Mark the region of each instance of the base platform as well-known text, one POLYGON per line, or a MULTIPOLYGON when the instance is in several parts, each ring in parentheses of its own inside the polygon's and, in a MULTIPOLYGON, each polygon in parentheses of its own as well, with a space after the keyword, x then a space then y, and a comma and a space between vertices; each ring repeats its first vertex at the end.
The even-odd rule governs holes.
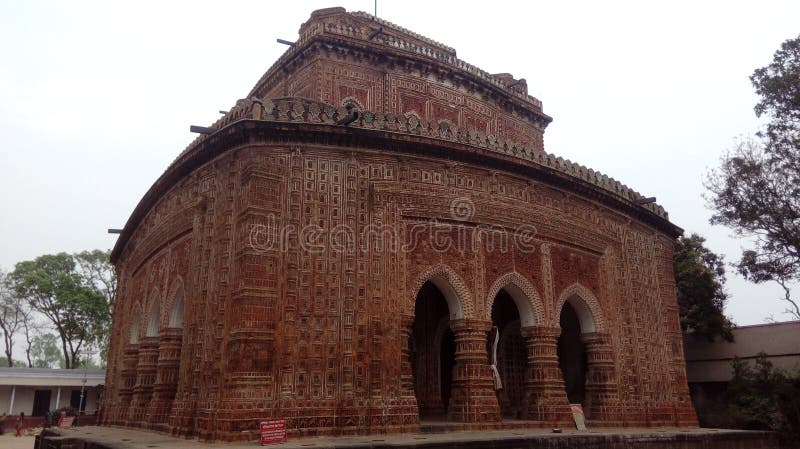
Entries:
MULTIPOLYGON (((689 428, 632 428, 628 429, 591 429, 584 431, 564 428, 562 433, 554 433, 546 429, 515 429, 484 431, 451 431, 438 429, 421 433, 340 437, 319 437, 297 438, 272 446, 276 449, 523 449, 544 447, 551 449, 583 448, 600 449, 778 449, 779 445, 774 435, 768 432, 689 428)), ((179 438, 159 433, 108 427, 93 427, 89 426, 70 429, 47 429, 36 439, 37 449, 186 449, 190 448, 211 449, 227 449, 250 448, 258 446, 257 442, 211 443, 179 438)))

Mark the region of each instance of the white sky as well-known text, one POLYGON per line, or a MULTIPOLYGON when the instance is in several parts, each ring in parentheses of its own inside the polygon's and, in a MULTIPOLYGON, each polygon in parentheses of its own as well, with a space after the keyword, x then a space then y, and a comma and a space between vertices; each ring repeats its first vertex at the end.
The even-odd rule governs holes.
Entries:
MULTIPOLYGON (((0 267, 10 271, 15 263, 48 253, 112 247, 117 237, 106 233, 107 227, 121 228, 144 193, 180 151, 194 138, 188 125, 209 125, 248 91, 285 48, 274 39, 295 40, 298 28, 314 9, 332 6, 373 12, 373 0, 326 2, 215 1, 59 2, 0 0, 0 267)), ((545 132, 545 150, 609 174, 647 196, 656 196, 679 227, 707 236, 709 248, 735 262, 744 243, 730 236, 730 230, 708 225, 709 212, 702 197, 702 178, 739 136, 753 134, 759 126, 752 109, 757 100, 747 76, 770 61, 781 42, 800 34, 800 5, 799 1, 723 2, 636 2, 502 1, 483 2, 381 1, 378 5, 378 16, 455 48, 460 58, 491 73, 508 72, 527 79, 530 93, 544 102, 544 111, 555 119, 545 132)), ((740 325, 759 323, 772 314, 776 320, 787 320, 777 287, 747 284, 729 269, 727 313, 740 325)))

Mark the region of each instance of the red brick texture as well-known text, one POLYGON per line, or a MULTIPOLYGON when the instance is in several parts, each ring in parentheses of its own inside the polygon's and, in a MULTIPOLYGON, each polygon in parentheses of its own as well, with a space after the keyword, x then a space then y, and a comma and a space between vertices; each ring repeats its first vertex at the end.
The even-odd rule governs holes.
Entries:
POLYGON ((254 439, 261 419, 286 418, 291 435, 399 432, 417 429, 426 410, 440 410, 443 419, 489 428, 511 414, 538 426, 568 425, 571 417, 557 352, 561 311, 567 302, 577 313, 586 355, 584 404, 590 426, 697 425, 686 382, 672 265, 672 240, 679 231, 658 205, 637 206, 638 194, 600 174, 543 152, 542 134, 549 120, 524 84, 507 75, 490 75, 457 59, 454 50, 367 15, 334 9, 315 12, 301 28, 301 38, 264 76, 249 95, 178 157, 137 206, 112 254, 119 281, 101 423, 152 429, 211 440, 254 439), (502 292, 513 300, 503 313, 519 320, 503 326, 498 371, 519 400, 496 388, 491 359, 492 305, 502 292), (422 290, 438 292, 440 314, 421 315, 422 290), (362 113, 352 124, 335 124, 354 110, 362 113))

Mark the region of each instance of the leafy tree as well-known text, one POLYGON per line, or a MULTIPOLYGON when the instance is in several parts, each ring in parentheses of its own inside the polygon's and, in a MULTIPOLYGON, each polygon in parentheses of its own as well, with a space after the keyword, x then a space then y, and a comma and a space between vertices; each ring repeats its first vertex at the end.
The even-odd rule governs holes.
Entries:
POLYGON ((755 247, 744 252, 737 266, 739 272, 747 279, 756 283, 775 281, 784 289, 784 299, 789 305, 787 312, 800 321, 800 307, 796 298, 791 296, 791 285, 800 281, 800 36, 783 43, 768 66, 756 70, 750 78, 761 100, 755 107, 756 116, 765 117, 769 121, 764 132, 758 134, 758 140, 741 141, 732 152, 723 156, 720 168, 709 173, 705 184, 711 194, 709 201, 714 213, 711 219, 711 224, 722 224, 732 228, 739 235, 754 238, 755 247))
POLYGON ((754 109, 758 117, 767 116, 770 120, 763 135, 767 138, 767 153, 780 157, 785 168, 794 170, 795 174, 800 173, 800 161, 797 153, 800 148, 800 34, 798 37, 784 42, 774 56, 773 62, 767 66, 756 70, 750 78, 757 93, 761 99, 754 109))
POLYGON ((103 251, 99 250, 84 251, 74 255, 75 262, 78 266, 78 270, 82 277, 104 295, 106 299, 109 313, 113 313, 114 302, 117 285, 117 280, 114 269, 110 262, 110 256, 111 250, 103 251))
POLYGON ((74 258, 65 252, 54 255, 43 255, 34 260, 17 263, 13 272, 8 275, 17 295, 27 301, 33 309, 41 313, 53 323, 60 338, 65 361, 65 368, 73 368, 84 346, 93 343, 98 334, 98 328, 104 322, 107 309, 105 298, 99 291, 77 272, 74 258))
POLYGON ((94 339, 95 345, 99 350, 101 362, 104 366, 107 355, 109 341, 111 320, 113 313, 117 284, 117 277, 113 266, 110 262, 110 251, 92 250, 94 251, 85 251, 73 255, 76 265, 77 271, 85 282, 103 295, 106 305, 105 312, 102 320, 96 323, 94 339))
POLYGON ((727 296, 724 289, 725 273, 723 258, 717 255, 704 246, 705 238, 693 233, 690 237, 682 236, 675 242, 674 263, 674 271, 677 285, 680 322, 684 333, 707 339, 711 341, 718 335, 728 341, 733 341, 732 324, 724 314, 724 306, 727 296))

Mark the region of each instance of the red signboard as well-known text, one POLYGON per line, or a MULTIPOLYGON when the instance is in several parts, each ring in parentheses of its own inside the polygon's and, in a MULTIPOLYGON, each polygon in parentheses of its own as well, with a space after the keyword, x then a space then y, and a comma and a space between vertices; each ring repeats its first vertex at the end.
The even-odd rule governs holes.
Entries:
POLYGON ((287 440, 286 431, 286 419, 278 419, 274 420, 264 421, 260 422, 261 441, 261 445, 280 443, 287 440))

